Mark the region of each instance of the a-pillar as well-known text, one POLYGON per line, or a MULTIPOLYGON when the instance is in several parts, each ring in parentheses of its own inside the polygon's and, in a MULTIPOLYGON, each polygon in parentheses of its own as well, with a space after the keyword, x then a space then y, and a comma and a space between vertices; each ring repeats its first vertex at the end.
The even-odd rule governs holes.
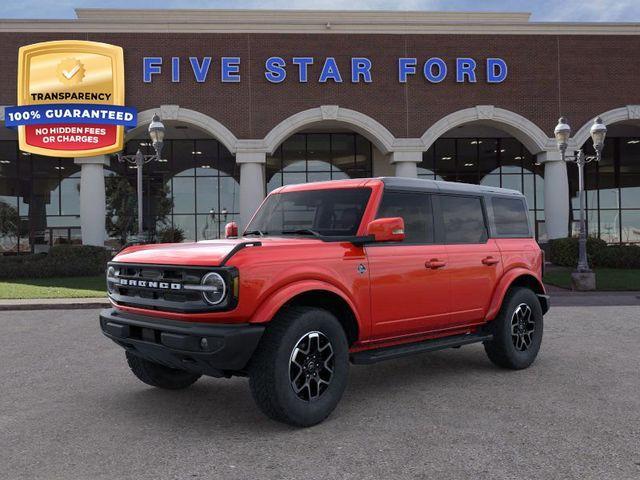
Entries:
POLYGON ((400 177, 417 178, 418 174, 417 168, 417 164, 422 161, 422 151, 396 151, 391 153, 390 163, 395 166, 395 176, 400 177))
POLYGON ((104 171, 104 166, 109 166, 109 158, 105 155, 92 157, 82 158, 75 158, 75 163, 81 166, 80 195, 80 212, 82 243, 85 245, 104 246, 105 238, 106 205, 104 171))
POLYGON ((548 239, 564 238, 568 236, 569 216, 569 188, 566 163, 562 160, 560 152, 550 151, 537 154, 537 162, 544 165, 544 194, 545 216, 545 223, 548 239))
POLYGON ((249 221, 265 197, 265 170, 266 156, 265 152, 247 151, 249 152, 238 151, 236 154, 236 161, 240 166, 240 218, 239 227, 240 233, 246 227, 249 221))

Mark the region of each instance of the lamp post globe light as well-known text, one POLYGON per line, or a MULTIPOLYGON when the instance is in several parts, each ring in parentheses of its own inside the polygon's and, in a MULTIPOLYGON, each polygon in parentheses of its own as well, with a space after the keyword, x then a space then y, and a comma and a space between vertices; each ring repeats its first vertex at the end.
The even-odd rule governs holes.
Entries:
POLYGON ((579 200, 580 209, 579 228, 579 256, 576 270, 572 275, 572 285, 575 290, 594 290, 596 286, 595 281, 595 273, 589 268, 586 247, 587 237, 585 211, 584 166, 593 161, 600 161, 607 129, 600 117, 596 118, 590 130, 594 148, 596 154, 587 156, 581 149, 569 156, 566 152, 571 133, 571 129, 566 118, 561 117, 554 131, 558 148, 561 153, 563 161, 574 162, 578 168, 579 200))
POLYGON ((135 155, 123 155, 118 152, 117 157, 120 162, 126 162, 134 165, 137 170, 137 189, 138 223, 138 241, 142 241, 146 239, 143 229, 143 177, 142 173, 144 164, 148 163, 155 160, 161 160, 161 155, 165 133, 166 129, 159 116, 155 113, 148 128, 148 132, 155 153, 151 155, 144 155, 139 148, 135 155))

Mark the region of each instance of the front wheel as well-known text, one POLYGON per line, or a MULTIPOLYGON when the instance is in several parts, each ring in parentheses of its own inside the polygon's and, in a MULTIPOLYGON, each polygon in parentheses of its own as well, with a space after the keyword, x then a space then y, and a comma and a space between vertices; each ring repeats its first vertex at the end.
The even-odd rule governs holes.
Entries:
POLYGON ((348 346, 344 330, 336 318, 329 312, 318 308, 302 307, 292 307, 280 313, 269 325, 250 363, 249 370, 251 392, 259 408, 272 419, 295 426, 308 427, 321 422, 334 410, 346 387, 348 372, 348 346))
POLYGON ((492 322, 493 340, 484 343, 485 350, 490 360, 500 367, 512 369, 524 369, 531 365, 536 358, 540 348, 543 334, 543 315, 539 300, 532 290, 525 288, 514 288, 508 292, 503 301, 502 307, 498 315, 492 322))

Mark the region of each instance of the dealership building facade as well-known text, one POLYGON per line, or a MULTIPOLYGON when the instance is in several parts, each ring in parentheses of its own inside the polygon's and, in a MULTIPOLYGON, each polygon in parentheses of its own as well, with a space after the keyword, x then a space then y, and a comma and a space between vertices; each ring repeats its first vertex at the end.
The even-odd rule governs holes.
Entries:
MULTIPOLYGON (((527 195, 531 221, 540 243, 577 232, 578 206, 576 165, 563 163, 552 133, 559 116, 566 116, 573 129, 569 149, 591 151, 589 129, 596 115, 609 127, 602 160, 586 167, 588 232, 611 243, 640 243, 640 24, 537 23, 520 13, 476 13, 168 10, 152 11, 79 9, 74 20, 0 20, 0 54, 3 59, 0 105, 15 105, 18 49, 24 45, 51 40, 90 40, 122 46, 125 60, 126 105, 138 109, 138 126, 126 133, 125 153, 152 152, 146 130, 156 112, 167 128, 161 161, 148 162, 143 171, 145 229, 180 228, 189 240, 219 238, 226 222, 234 220, 243 226, 268 192, 284 184, 374 176, 403 176, 473 183, 517 189, 527 195)), ((19 151, 16 131, 0 126, 0 252, 42 251, 59 243, 117 244, 120 240, 104 221, 123 182, 135 187, 136 168, 110 155, 77 159, 46 157, 19 151)), ((129 210, 120 208, 118 215, 132 214, 129 210)))

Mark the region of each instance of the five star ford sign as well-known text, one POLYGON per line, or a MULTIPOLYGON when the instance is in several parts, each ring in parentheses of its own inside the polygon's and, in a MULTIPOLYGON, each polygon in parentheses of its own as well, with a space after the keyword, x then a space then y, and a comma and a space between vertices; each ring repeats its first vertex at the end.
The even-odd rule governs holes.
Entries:
POLYGON ((124 106, 124 65, 122 48, 104 43, 74 40, 38 43, 20 48, 18 71, 18 106, 5 108, 6 127, 18 127, 20 149, 26 152, 59 157, 83 157, 122 151, 125 127, 135 127, 137 123, 137 114, 134 108, 124 106))

